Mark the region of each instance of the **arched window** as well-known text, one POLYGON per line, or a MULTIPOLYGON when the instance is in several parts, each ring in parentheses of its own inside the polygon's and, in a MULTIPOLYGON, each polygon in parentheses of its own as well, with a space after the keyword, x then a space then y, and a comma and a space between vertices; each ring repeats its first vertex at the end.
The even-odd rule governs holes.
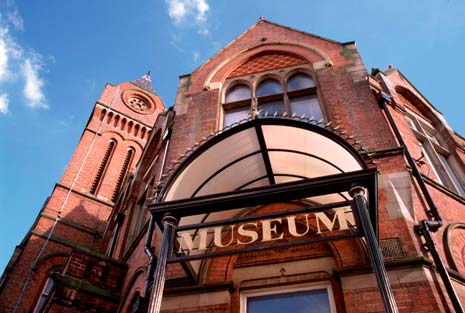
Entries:
POLYGON ((300 116, 313 117, 313 119, 318 120, 323 119, 323 115, 320 106, 318 98, 316 92, 316 86, 312 78, 305 74, 301 73, 297 73, 289 78, 287 82, 287 96, 288 96, 291 113, 300 116))
POLYGON ((286 111, 285 108, 283 94, 283 90, 280 83, 274 79, 266 79, 258 85, 256 90, 257 102, 257 107, 260 112, 265 112, 272 113, 276 112, 282 114, 286 111))
POLYGON ((299 90, 307 88, 315 87, 315 83, 311 77, 302 73, 297 73, 289 78, 287 84, 287 90, 288 92, 296 90, 299 90))
POLYGON ((115 149, 116 144, 116 140, 110 140, 109 145, 105 153, 101 163, 99 167, 94 180, 91 187, 90 192, 90 193, 95 195, 97 192, 99 188, 104 174, 107 168, 112 155, 115 149))
POLYGON ((266 79, 259 84, 256 91, 256 96, 259 97, 277 94, 282 93, 282 88, 280 83, 274 79, 266 79))
POLYGON ((249 87, 245 85, 241 84, 234 86, 227 91, 225 98, 225 103, 235 102, 237 101, 249 99, 251 98, 251 91, 249 87))
POLYGON ((134 153, 134 148, 130 147, 132 148, 129 148, 127 153, 117 181, 112 197, 112 202, 116 202, 118 194, 123 182, 125 176, 126 176, 128 169, 129 169, 133 159, 134 153))
POLYGON ((266 77, 261 80, 260 76, 251 78, 259 81, 255 90, 251 90, 245 83, 233 84, 225 93, 225 100, 223 104, 224 114, 224 128, 249 117, 255 118, 259 118, 276 114, 281 115, 287 114, 289 117, 293 114, 317 120, 324 120, 324 116, 321 109, 318 98, 316 84, 312 77, 302 72, 297 72, 291 76, 285 81, 279 81, 279 78, 272 78, 266 77))
POLYGON ((100 117, 100 121, 104 121, 103 120, 107 112, 106 109, 103 109, 101 112, 100 117))
POLYGON ((141 308, 140 293, 137 291, 134 295, 131 301, 130 308, 130 312, 133 313, 138 313, 142 312, 141 308))
POLYGON ((224 127, 232 125, 232 124, 248 118, 250 112, 251 96, 251 92, 250 88, 246 85, 242 84, 238 84, 228 89, 225 95, 224 114, 224 127))
POLYGON ((421 155, 417 162, 420 169, 424 174, 461 196, 465 198, 465 186, 461 178, 463 174, 460 169, 454 158, 453 154, 448 150, 446 142, 431 122, 415 114, 414 112, 407 110, 406 120, 416 138, 421 149, 421 155), (426 160, 426 167, 423 159, 426 160))

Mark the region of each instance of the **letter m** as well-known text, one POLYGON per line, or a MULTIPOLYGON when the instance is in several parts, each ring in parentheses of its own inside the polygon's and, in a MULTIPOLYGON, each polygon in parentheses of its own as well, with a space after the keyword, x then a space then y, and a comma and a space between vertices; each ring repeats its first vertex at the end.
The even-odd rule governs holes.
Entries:
POLYGON ((348 222, 353 225, 355 225, 354 219, 351 211, 346 208, 338 208, 334 210, 334 216, 332 220, 323 212, 315 213, 315 216, 318 230, 317 233, 318 234, 322 233, 320 225, 321 222, 328 230, 328 231, 332 231, 337 221, 339 226, 339 230, 343 230, 348 229, 348 222))

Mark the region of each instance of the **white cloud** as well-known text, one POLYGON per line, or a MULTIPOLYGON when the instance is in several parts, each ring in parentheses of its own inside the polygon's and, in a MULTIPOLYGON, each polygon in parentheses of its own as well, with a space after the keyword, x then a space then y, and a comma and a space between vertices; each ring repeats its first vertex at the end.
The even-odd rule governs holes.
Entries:
POLYGON ((32 109, 41 108, 48 108, 43 90, 45 82, 39 75, 43 67, 41 60, 40 55, 35 53, 28 57, 24 60, 21 66, 21 73, 25 81, 25 85, 23 90, 23 94, 27 101, 26 105, 32 109))
POLYGON ((195 16, 197 21, 202 22, 204 22, 206 19, 207 14, 209 10, 209 6, 207 2, 204 0, 198 0, 194 1, 197 12, 196 16, 195 16))
POLYGON ((205 24, 207 20, 207 16, 209 11, 209 6, 206 0, 167 0, 168 9, 168 13, 174 24, 178 25, 185 24, 189 24, 191 23, 201 28, 200 29, 199 34, 206 35, 209 33, 207 28, 205 24))
POLYGON ((198 61, 200 57, 200 53, 197 51, 193 51, 193 59, 194 63, 198 63, 196 62, 198 61))
POLYGON ((5 115, 8 111, 8 106, 9 102, 8 95, 6 94, 1 94, 0 97, 0 114, 1 114, 5 115))
POLYGON ((33 50, 27 51, 17 42, 12 32, 24 30, 24 22, 17 9, 13 0, 6 3, 7 12, 0 14, 0 86, 3 92, 0 95, 0 114, 4 115, 9 111, 9 107, 14 103, 10 103, 9 88, 15 89, 17 84, 24 82, 23 93, 28 107, 32 109, 44 108, 48 108, 44 90, 45 82, 41 75, 45 69, 42 56, 33 50))
POLYGON ((186 10, 184 1, 176 0, 171 0, 169 1, 168 2, 168 12, 171 19, 173 19, 174 23, 178 24, 182 22, 184 19, 186 15, 186 10))
POLYGON ((6 18, 7 22, 13 26, 15 30, 24 31, 24 22, 17 9, 14 9, 14 10, 8 13, 7 14, 6 18))
POLYGON ((8 71, 8 55, 7 42, 5 37, 8 30, 4 29, 0 29, 0 80, 4 80, 7 75, 8 71))

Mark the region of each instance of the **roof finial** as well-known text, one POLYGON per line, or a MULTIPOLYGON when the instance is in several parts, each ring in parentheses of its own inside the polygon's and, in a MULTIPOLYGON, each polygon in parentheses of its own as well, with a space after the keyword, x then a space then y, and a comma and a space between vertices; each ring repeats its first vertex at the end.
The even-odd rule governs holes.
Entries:
POLYGON ((259 17, 259 21, 264 21, 265 19, 266 18, 262 15, 260 16, 259 17))
POLYGON ((133 83, 138 86, 148 91, 154 92, 151 79, 151 72, 149 69, 146 74, 132 82, 133 83))

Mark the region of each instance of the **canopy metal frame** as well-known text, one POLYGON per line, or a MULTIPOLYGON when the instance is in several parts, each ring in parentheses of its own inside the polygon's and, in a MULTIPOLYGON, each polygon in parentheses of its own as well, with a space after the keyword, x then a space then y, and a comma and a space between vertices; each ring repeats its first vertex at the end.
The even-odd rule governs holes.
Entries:
MULTIPOLYGON (((352 199, 343 203, 350 204, 356 223, 356 231, 349 231, 340 235, 329 236, 319 241, 334 240, 356 236, 365 238, 369 258, 375 275, 386 312, 397 312, 397 308, 382 257, 377 242, 377 170, 366 166, 363 159, 351 145, 341 138, 330 132, 312 124, 296 123, 292 120, 258 119, 238 126, 213 138, 201 146, 182 162, 177 170, 168 180, 162 189, 157 201, 148 204, 149 211, 162 230, 161 244, 158 256, 149 308, 150 313, 160 312, 162 298, 165 281, 165 271, 168 262, 186 261, 185 256, 179 255, 173 257, 173 253, 176 231, 189 228, 193 229, 200 225, 178 225, 181 218, 204 214, 208 214, 280 202, 298 201, 312 197, 334 194, 349 193, 352 199), (205 195, 197 195, 197 191, 189 197, 169 200, 164 199, 170 187, 183 171, 193 160, 215 144, 234 134, 251 127, 255 128, 257 134, 261 153, 264 161, 269 185, 246 189, 241 189, 205 195), (304 177, 300 180, 277 184, 274 180, 275 174, 269 161, 269 151, 264 141, 260 139, 261 125, 289 125, 304 128, 328 137, 353 155, 354 159, 360 164, 361 170, 352 171, 312 178, 304 177)), ((226 253, 213 254, 209 253, 202 255, 195 255, 197 259, 222 255, 226 253)), ((326 203, 318 209, 325 207, 336 206, 341 203, 326 203)), ((264 247, 248 247, 245 251, 253 251, 264 247)), ((211 224, 216 225, 221 221, 216 221, 211 224)))

